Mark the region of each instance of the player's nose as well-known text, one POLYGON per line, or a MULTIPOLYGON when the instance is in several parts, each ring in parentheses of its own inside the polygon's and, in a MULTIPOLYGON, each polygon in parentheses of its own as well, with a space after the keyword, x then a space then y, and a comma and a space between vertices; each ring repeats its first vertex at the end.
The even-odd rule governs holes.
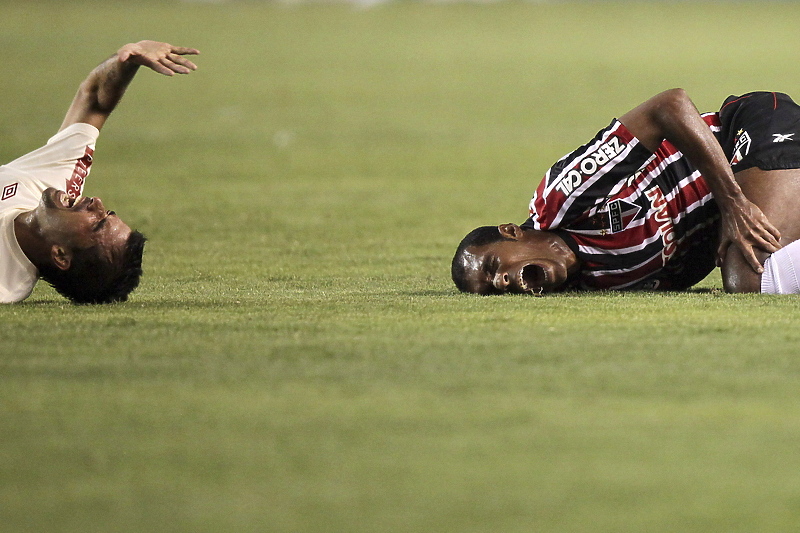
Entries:
POLYGON ((497 272, 493 279, 493 284, 496 289, 502 291, 506 291, 508 286, 511 281, 510 277, 507 272, 497 272))
POLYGON ((103 204, 101 199, 93 196, 91 204, 89 206, 90 211, 104 212, 106 211, 105 207, 103 204))

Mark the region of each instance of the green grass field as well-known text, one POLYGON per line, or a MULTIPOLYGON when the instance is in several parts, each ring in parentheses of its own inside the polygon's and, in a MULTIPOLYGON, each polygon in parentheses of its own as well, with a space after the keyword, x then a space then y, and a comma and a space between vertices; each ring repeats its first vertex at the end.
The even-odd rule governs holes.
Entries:
POLYGON ((78 84, 93 67, 126 42, 149 37, 201 48, 200 70, 188 77, 168 79, 143 71, 102 134, 87 189, 150 237, 143 284, 126 305, 73 307, 43 285, 24 304, 0 307, 0 532, 712 532, 787 532, 800 523, 800 321, 797 297, 726 296, 715 273, 692 292, 677 294, 606 294, 484 298, 458 294, 449 280, 449 260, 460 237, 475 225, 524 220, 530 195, 548 166, 622 113, 664 88, 684 86, 702 110, 715 110, 727 95, 762 88, 800 94, 800 4, 638 4, 634 3, 451 5, 397 3, 365 9, 342 5, 276 6, 259 2, 2 2, 0 6, 0 160, 6 162, 38 146, 55 132, 78 84))

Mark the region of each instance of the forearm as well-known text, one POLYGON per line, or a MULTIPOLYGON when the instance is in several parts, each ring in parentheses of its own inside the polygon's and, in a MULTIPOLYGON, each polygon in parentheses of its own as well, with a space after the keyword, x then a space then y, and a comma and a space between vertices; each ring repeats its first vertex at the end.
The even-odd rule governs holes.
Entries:
POLYGON ((711 131, 690 99, 682 89, 674 89, 657 95, 621 118, 644 145, 654 151, 663 140, 667 140, 685 155, 702 174, 720 208, 723 212, 736 208, 746 199, 733 174, 724 152, 711 131))
POLYGON ((101 128, 107 118, 116 107, 139 68, 138 65, 121 62, 117 53, 96 67, 81 84, 70 108, 62 124, 61 130, 76 122, 85 122, 101 128))
POLYGON ((88 123, 100 129, 123 96, 128 86, 136 74, 140 66, 145 66, 160 74, 171 76, 176 73, 187 74, 198 67, 182 55, 195 55, 199 53, 196 49, 180 47, 156 41, 142 41, 123 46, 115 54, 95 68, 82 83, 62 124, 61 130, 77 122, 88 123))
POLYGON ((124 63, 120 60, 117 53, 97 67, 81 85, 81 90, 86 92, 95 110, 102 113, 110 114, 119 102, 139 69, 139 65, 124 63))
POLYGON ((690 99, 682 89, 674 89, 657 95, 620 118, 623 123, 645 146, 654 151, 665 138, 685 155, 703 176, 721 212, 720 242, 717 254, 717 265, 722 264, 729 246, 734 243, 753 270, 758 273, 763 270, 754 249, 757 248, 770 254, 779 248, 780 232, 766 218, 758 207, 746 198, 735 178, 723 150, 690 99))
POLYGON ((743 203, 748 202, 735 178, 727 159, 719 143, 689 97, 681 90, 677 90, 665 105, 657 106, 653 114, 663 133, 665 139, 669 141, 689 159, 705 179, 722 213, 741 209, 743 203))

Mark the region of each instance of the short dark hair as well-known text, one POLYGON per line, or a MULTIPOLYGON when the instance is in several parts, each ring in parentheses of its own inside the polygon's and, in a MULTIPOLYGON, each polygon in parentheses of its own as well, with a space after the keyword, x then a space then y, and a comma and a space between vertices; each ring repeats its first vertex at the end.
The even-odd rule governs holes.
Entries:
POLYGON ((457 288, 462 292, 469 292, 466 277, 467 273, 462 259, 467 247, 477 247, 486 245, 505 240, 512 240, 502 235, 497 226, 481 226, 471 231, 463 238, 456 251, 451 264, 451 276, 457 288))
POLYGON ((144 245, 147 239, 143 234, 137 231, 132 231, 125 244, 121 256, 116 263, 111 263, 100 255, 98 246, 74 251, 69 270, 60 270, 52 264, 39 266, 40 277, 47 282, 60 294, 77 304, 94 304, 120 302, 126 301, 130 293, 138 286, 142 272, 142 260, 144 245))

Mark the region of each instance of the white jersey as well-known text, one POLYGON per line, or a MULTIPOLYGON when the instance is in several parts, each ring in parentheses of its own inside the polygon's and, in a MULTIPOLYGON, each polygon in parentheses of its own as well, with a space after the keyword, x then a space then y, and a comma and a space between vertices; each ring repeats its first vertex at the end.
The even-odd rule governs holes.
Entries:
POLYGON ((19 245, 14 232, 14 220, 22 213, 34 209, 38 204, 45 189, 51 187, 64 191, 72 198, 76 198, 82 194, 84 182, 89 173, 96 141, 100 131, 93 126, 83 123, 76 123, 66 128, 51 138, 45 146, 0 167, 0 303, 20 302, 30 295, 38 278, 38 272, 34 265, 29 261, 19 245))

